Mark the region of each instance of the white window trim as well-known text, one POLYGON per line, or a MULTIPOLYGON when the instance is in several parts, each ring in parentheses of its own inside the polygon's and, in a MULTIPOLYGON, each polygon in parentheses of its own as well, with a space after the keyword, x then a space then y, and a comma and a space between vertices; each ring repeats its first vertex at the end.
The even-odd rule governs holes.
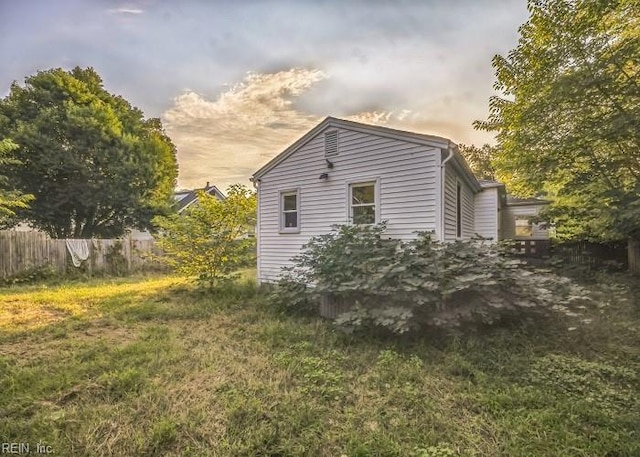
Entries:
POLYGON ((346 219, 349 225, 353 225, 352 211, 352 187, 354 186, 374 184, 375 223, 373 224, 360 224, 363 225, 372 225, 380 223, 380 177, 375 177, 377 178, 361 179, 346 183, 346 219))
POLYGON ((279 191, 278 203, 279 225, 279 234, 291 234, 300 233, 301 229, 301 219, 300 196, 300 188, 293 188, 279 191), (284 196, 292 195, 296 194, 297 227, 285 227, 284 212, 284 196))

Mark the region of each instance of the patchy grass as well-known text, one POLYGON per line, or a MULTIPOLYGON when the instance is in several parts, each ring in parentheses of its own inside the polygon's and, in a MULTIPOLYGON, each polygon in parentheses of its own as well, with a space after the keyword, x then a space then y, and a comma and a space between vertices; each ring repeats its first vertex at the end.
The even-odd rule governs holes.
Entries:
POLYGON ((640 347, 640 309, 628 282, 605 275, 590 286, 595 304, 587 313, 588 323, 569 331, 564 321, 549 322, 535 331, 511 328, 458 337, 434 335, 412 340, 376 340, 343 335, 323 320, 282 316, 269 309, 263 296, 257 293, 248 273, 237 285, 218 291, 200 291, 179 277, 158 277, 92 281, 85 283, 0 288, 0 436, 4 442, 44 443, 59 455, 381 456, 640 456, 640 347))

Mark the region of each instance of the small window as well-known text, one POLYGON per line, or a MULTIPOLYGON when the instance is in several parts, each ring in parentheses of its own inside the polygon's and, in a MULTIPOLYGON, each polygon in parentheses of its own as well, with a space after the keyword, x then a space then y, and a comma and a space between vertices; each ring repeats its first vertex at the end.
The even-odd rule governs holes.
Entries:
POLYGON ((515 237, 533 237, 533 228, 532 224, 527 217, 515 217, 515 237))
POLYGON ((324 136, 325 146, 325 156, 334 156, 338 154, 338 130, 333 130, 331 131, 325 132, 324 136))
POLYGON ((298 191, 281 192, 281 218, 280 229, 284 232, 299 232, 299 195, 298 191))
POLYGON ((457 238, 462 238, 462 189, 460 183, 457 183, 456 194, 456 234, 457 238))
POLYGON ((350 218, 354 224, 376 224, 376 182, 370 182, 368 183, 364 183, 352 184, 350 187, 350 218))

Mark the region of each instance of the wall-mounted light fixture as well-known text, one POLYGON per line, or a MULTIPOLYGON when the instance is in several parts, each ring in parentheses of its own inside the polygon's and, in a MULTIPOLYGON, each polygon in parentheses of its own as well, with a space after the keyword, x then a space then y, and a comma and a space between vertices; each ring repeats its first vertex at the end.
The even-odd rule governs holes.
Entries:
POLYGON ((320 180, 327 180, 329 176, 328 173, 322 173, 319 177, 320 180))
POLYGON ((334 164, 330 161, 327 159, 325 159, 327 164, 327 168, 332 169, 334 166, 334 164))

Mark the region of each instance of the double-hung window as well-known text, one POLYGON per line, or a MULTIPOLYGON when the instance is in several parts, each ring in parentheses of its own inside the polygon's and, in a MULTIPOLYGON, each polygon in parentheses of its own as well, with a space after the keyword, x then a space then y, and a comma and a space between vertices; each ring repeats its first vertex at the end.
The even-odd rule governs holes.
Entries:
POLYGON ((290 191, 285 191, 280 193, 280 232, 292 232, 296 233, 300 231, 299 190, 292 190, 290 191))
POLYGON ((376 191, 376 182, 366 182, 362 183, 357 183, 349 185, 349 212, 350 220, 355 224, 374 224, 377 222, 376 191))

